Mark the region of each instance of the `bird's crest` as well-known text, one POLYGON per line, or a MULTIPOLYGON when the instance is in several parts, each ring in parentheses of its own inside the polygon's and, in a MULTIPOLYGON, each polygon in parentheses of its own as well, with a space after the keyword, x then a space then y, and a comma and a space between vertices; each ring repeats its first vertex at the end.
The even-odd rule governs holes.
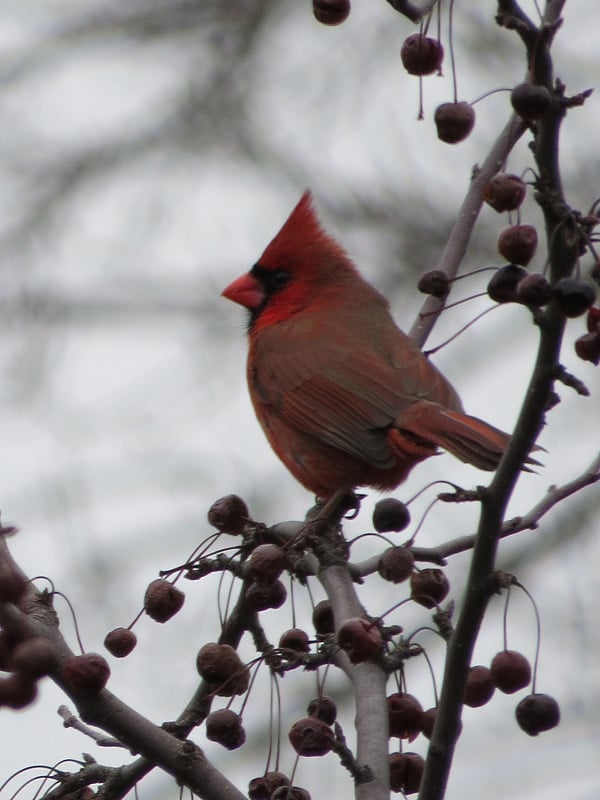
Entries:
POLYGON ((278 233, 264 251, 258 263, 266 269, 283 269, 306 272, 313 269, 317 272, 328 266, 332 267, 342 265, 353 269, 349 258, 343 247, 324 231, 315 211, 310 190, 305 190, 299 201, 278 233))

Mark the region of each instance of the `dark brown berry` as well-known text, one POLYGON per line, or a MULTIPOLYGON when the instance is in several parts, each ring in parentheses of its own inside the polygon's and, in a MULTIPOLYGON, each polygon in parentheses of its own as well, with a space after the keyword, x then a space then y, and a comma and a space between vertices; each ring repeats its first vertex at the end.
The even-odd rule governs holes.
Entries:
POLYGON ((380 533, 391 532, 400 532, 406 528, 410 522, 410 513, 407 505, 398 499, 392 498, 384 498, 376 503, 373 513, 372 520, 376 531, 380 533))
POLYGON ((553 728, 559 724, 560 718, 560 710, 557 701, 549 695, 540 693, 535 693, 527 696, 520 701, 516 708, 515 712, 518 725, 530 736, 536 736, 540 733, 553 728))
POLYGON ((526 121, 530 121, 537 120, 547 112, 551 106, 552 100, 550 93, 544 86, 526 83, 522 83, 514 87, 511 93, 511 103, 513 108, 518 115, 526 121))
POLYGON ((437 130, 438 138, 442 141, 452 144, 458 143, 466 139, 474 127, 475 121, 475 111, 471 105, 464 101, 455 103, 443 103, 436 108, 434 115, 434 120, 437 130))
POLYGON ((74 655, 66 658, 62 668, 62 676, 68 687, 75 690, 96 693, 100 692, 106 684, 110 675, 110 668, 103 656, 95 653, 88 653, 81 655, 74 655))
POLYGON ((390 788, 394 793, 402 792, 407 795, 418 792, 420 787, 425 765, 425 761, 419 754, 411 752, 404 753, 394 753, 389 755, 390 783, 390 788))
POLYGON ((48 639, 41 637, 33 637, 15 645, 10 655, 10 665, 11 671, 21 673, 31 679, 36 680, 51 673, 57 665, 57 660, 52 643, 48 639))
POLYGON ((294 786, 289 787, 279 787, 271 796, 271 800, 311 800, 311 796, 309 792, 302 787, 294 786))
POLYGON ((526 195, 526 185, 522 179, 517 175, 505 173, 501 173, 496 175, 489 181, 484 190, 484 200, 495 210, 500 213, 515 210, 521 205, 526 195))
POLYGON ((29 677, 21 673, 13 673, 4 678, 0 678, 0 707, 4 706, 16 710, 22 709, 32 704, 37 697, 38 690, 36 682, 29 677))
POLYGON ((511 694, 523 688, 528 685, 531 679, 531 668, 528 659, 522 654, 513 650, 503 650, 496 654, 492 660, 490 667, 492 678, 497 689, 507 694, 511 694))
POLYGON ((290 780, 285 774, 277 771, 266 772, 263 776, 256 777, 250 780, 248 788, 248 797, 252 800, 271 800, 273 794, 277 789, 290 786, 290 780))
POLYGON ((427 568, 417 572, 413 572, 410 579, 411 591, 411 598, 416 602, 425 607, 430 609, 437 605, 439 605, 449 592, 450 586, 447 578, 443 571, 437 568, 427 568))
POLYGON ((430 270, 422 275, 418 282, 417 287, 420 292, 442 299, 448 295, 450 286, 448 277, 444 271, 440 270, 430 270))
POLYGON ((311 757, 324 755, 331 750, 334 742, 334 734, 330 727, 323 721, 315 717, 305 717, 294 723, 289 732, 288 736, 293 748, 299 755, 311 757))
POLYGON ((104 642, 105 648, 114 656, 118 658, 124 658, 132 652, 137 643, 137 638, 134 632, 128 628, 118 627, 109 632, 106 636, 104 642))
POLYGON ((391 547, 384 551, 379 560, 378 567, 378 572, 383 579, 394 583, 400 583, 408 579, 411 575, 413 571, 415 562, 414 557, 410 550, 401 546, 391 547))
POLYGON ((164 623, 173 617, 183 606, 185 597, 184 593, 175 586, 170 581, 160 578, 152 581, 147 587, 144 598, 144 609, 147 615, 157 622, 164 623))
POLYGON ((522 267, 515 264, 509 264, 497 269, 487 286, 487 292, 490 298, 498 303, 517 302, 517 287, 520 281, 528 275, 527 271, 522 267))
POLYGON ((552 299, 553 293, 552 287, 543 274, 539 273, 532 273, 524 276, 518 281, 516 289, 516 301, 531 308, 537 308, 545 305, 552 299))
MULTIPOLYGON (((421 719, 421 731, 427 739, 431 739, 432 734, 437 712, 437 707, 432 707, 423 712, 421 719)), ((462 732, 462 721, 459 720, 458 735, 462 732)))
POLYGON ((326 695, 321 695, 321 696, 314 698, 308 703, 307 710, 308 715, 316 717, 324 722, 328 725, 333 725, 337 716, 337 707, 335 701, 330 697, 326 695))
POLYGON ((437 40, 418 33, 407 36, 402 45, 400 53, 402 63, 407 72, 412 75, 418 75, 422 76, 432 74, 440 69, 444 53, 442 44, 437 40))
POLYGON ((490 670, 486 666, 480 665, 470 667, 467 677, 464 700, 465 705, 475 708, 482 706, 488 702, 494 694, 495 686, 490 670))
POLYGON ((585 361, 589 361, 597 366, 600 364, 600 332, 585 333, 577 339, 574 344, 575 350, 579 358, 585 361))
POLYGON ((312 620, 315 630, 319 634, 324 635, 334 633, 334 618, 332 608, 329 600, 322 600, 315 605, 312 616, 312 620))
POLYGON ((215 687, 213 692, 220 696, 231 696, 235 694, 242 694, 248 689, 250 674, 248 666, 244 665, 235 649, 228 644, 206 643, 197 654, 196 663, 197 671, 203 679, 215 687))
POLYGON ((340 628, 337 635, 337 642, 341 649, 346 652, 350 660, 354 664, 377 658, 381 653, 383 646, 383 640, 377 624, 362 617, 355 617, 347 620, 340 628))
POLYGON ((240 747, 244 744, 246 737, 241 717, 230 709, 220 709, 210 713, 206 719, 206 735, 209 740, 219 743, 229 750, 233 750, 240 747))
POLYGON ((350 14, 351 8, 350 0, 313 0, 313 12, 316 19, 322 24, 332 26, 338 25, 344 22, 350 14))
POLYGON ((306 653, 310 651, 310 640, 308 635, 304 630, 297 628, 287 629, 280 637, 279 642, 280 648, 294 651, 300 653, 306 653))
POLYGON ((389 736, 405 739, 412 742, 420 732, 423 709, 420 702, 411 694, 404 692, 396 692, 387 697, 389 729, 389 736))
POLYGON ((246 590, 246 600, 249 608, 255 611, 263 611, 269 609, 275 609, 281 607, 284 603, 287 597, 287 591, 284 585, 281 581, 277 580, 268 585, 256 583, 251 583, 246 590))
POLYGON ((233 535, 240 535, 249 519, 249 512, 246 504, 238 495, 233 494, 222 497, 213 503, 208 512, 207 517, 209 524, 221 531, 233 535))
POLYGON ((248 572, 251 579, 258 584, 264 585, 273 583, 281 574, 285 568, 286 564, 286 555, 284 550, 276 544, 266 543, 257 546, 252 552, 248 561, 248 572))
POLYGON ((570 318, 578 317, 587 311, 593 304, 596 298, 596 292, 592 284, 573 278, 567 277, 559 280, 554 286, 554 296, 557 304, 563 313, 570 318))
POLYGON ((532 225, 526 224, 507 226, 500 234, 498 240, 498 251, 506 260, 512 263, 525 266, 530 262, 536 252, 538 240, 536 228, 532 225))
POLYGON ((596 332, 600 332, 600 308, 593 307, 588 310, 586 318, 586 324, 588 332, 592 333, 596 332))

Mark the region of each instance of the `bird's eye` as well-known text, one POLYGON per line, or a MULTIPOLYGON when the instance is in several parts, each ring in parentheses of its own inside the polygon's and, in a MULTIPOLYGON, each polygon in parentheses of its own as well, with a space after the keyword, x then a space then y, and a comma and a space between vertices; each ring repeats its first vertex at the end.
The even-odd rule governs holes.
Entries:
POLYGON ((286 285, 289 281, 291 277, 289 273, 283 270, 279 270, 272 274, 272 283, 273 287, 277 289, 281 288, 286 285))

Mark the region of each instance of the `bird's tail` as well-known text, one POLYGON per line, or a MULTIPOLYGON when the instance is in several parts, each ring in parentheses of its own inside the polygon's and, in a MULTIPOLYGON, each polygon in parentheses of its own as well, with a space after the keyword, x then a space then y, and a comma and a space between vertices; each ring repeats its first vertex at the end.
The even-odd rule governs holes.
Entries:
MULTIPOLYGON (((480 419, 457 411, 453 411, 428 401, 419 401, 410 407, 397 422, 397 428, 401 435, 432 444, 449 452, 460 460, 473 465, 482 470, 493 471, 497 467, 510 439, 509 435, 480 419)), ((534 464, 540 463, 528 458, 528 463, 534 464)))

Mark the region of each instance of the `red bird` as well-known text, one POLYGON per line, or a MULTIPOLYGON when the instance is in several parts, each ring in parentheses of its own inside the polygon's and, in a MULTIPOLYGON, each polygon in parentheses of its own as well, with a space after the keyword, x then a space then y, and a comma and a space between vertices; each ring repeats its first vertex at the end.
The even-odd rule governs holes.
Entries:
POLYGON ((495 470, 510 437, 480 419, 464 414, 457 392, 394 322, 386 299, 360 276, 344 249, 322 229, 312 206, 311 194, 306 191, 277 235, 250 271, 227 286, 221 294, 249 309, 247 380, 255 413, 275 453, 301 484, 321 498, 329 498, 336 490, 367 486, 382 490, 394 488, 404 480, 413 466, 444 448, 461 460, 485 470, 495 470))

